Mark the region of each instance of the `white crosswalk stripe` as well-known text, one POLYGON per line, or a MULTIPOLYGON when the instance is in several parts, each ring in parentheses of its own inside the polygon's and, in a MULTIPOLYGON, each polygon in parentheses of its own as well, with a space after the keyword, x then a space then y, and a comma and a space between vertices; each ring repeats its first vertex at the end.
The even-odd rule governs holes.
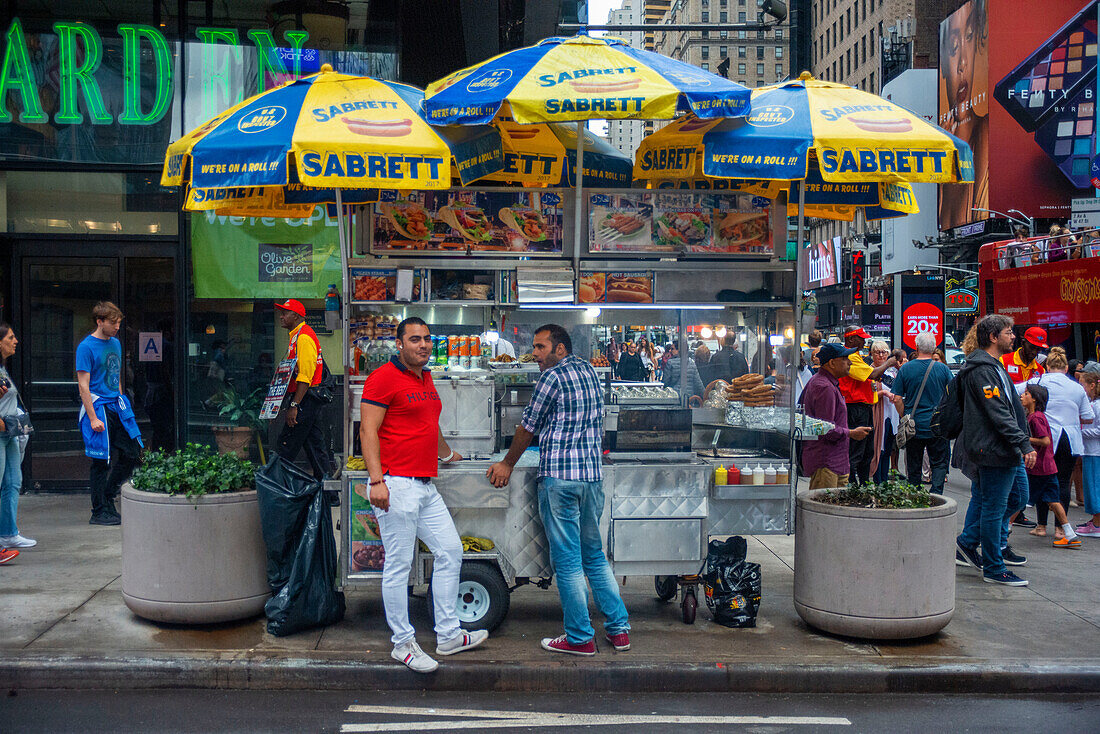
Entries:
POLYGON ((466 729, 493 729, 531 727, 577 727, 680 724, 693 726, 713 725, 849 726, 852 722, 842 717, 719 715, 605 714, 585 714, 531 711, 503 711, 451 708, 353 705, 346 708, 345 713, 369 714, 407 717, 404 721, 342 724, 340 731, 349 734, 359 732, 439 731, 466 729))

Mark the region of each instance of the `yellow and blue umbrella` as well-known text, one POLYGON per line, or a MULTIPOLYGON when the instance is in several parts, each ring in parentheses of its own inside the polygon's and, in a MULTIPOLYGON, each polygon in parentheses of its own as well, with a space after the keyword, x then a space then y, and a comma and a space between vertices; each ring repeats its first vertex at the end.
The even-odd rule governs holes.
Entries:
MULTIPOLYGON (((570 187, 576 186, 577 134, 575 126, 559 123, 544 125, 526 125, 517 123, 502 111, 492 124, 501 134, 505 153, 503 169, 485 177, 480 180, 539 187, 551 186, 570 187)), ((583 181, 591 186, 614 188, 631 186, 633 163, 632 158, 613 147, 601 138, 585 130, 584 141, 583 181)))
POLYGON ((452 155, 459 170, 475 179, 503 167, 503 150, 498 132, 489 127, 445 133, 427 123, 420 115, 421 91, 395 82, 339 74, 324 66, 322 72, 275 87, 232 107, 169 146, 162 175, 162 185, 189 184, 198 190, 282 186, 296 183, 315 189, 354 188, 439 189, 450 187, 452 155))
POLYGON ((633 48, 620 39, 591 37, 583 33, 576 36, 547 38, 537 44, 507 52, 454 73, 427 86, 424 107, 428 121, 438 125, 490 123, 506 101, 510 103, 512 117, 519 123, 540 123, 600 119, 670 119, 689 111, 703 118, 740 116, 748 112, 750 89, 693 66, 656 53, 633 48))
POLYGON ((911 182, 951 183, 973 181, 973 156, 968 144, 884 98, 844 85, 815 80, 805 71, 798 80, 756 89, 752 93, 752 112, 744 119, 712 120, 689 118, 676 121, 643 140, 636 156, 634 178, 647 180, 696 176, 700 158, 703 176, 733 179, 805 180, 811 173, 811 160, 816 160, 822 180, 835 183, 885 182, 899 184, 911 182))

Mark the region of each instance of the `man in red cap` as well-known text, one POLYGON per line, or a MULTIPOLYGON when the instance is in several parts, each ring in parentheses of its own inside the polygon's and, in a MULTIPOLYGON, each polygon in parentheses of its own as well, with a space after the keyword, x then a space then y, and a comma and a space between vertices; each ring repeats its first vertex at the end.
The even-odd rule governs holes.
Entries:
POLYGON ((335 476, 334 458, 324 440, 320 424, 323 402, 317 389, 321 382, 324 363, 318 338, 315 332, 305 321, 305 308, 299 300, 290 299, 275 306, 281 325, 290 332, 287 359, 297 359, 297 372, 294 378, 294 388, 285 413, 285 424, 278 438, 276 449, 278 454, 292 463, 304 446, 314 477, 335 476))
MULTIPOLYGON (((847 375, 839 378, 839 388, 847 404, 848 427, 852 429, 874 425, 873 406, 879 397, 874 382, 881 378, 882 374, 896 363, 896 359, 892 356, 876 369, 866 363, 859 352, 871 335, 858 325, 846 330, 844 337, 845 349, 854 350, 848 357, 851 366, 847 375)), ((862 484, 870 480, 870 467, 876 450, 872 434, 861 439, 849 438, 850 478, 853 483, 862 484)))
POLYGON ((1014 384, 1024 383, 1034 376, 1040 376, 1046 373, 1043 366, 1037 362, 1040 349, 1048 349, 1046 330, 1039 327, 1032 327, 1026 330, 1022 344, 1020 348, 1001 357, 1001 361, 1014 384))

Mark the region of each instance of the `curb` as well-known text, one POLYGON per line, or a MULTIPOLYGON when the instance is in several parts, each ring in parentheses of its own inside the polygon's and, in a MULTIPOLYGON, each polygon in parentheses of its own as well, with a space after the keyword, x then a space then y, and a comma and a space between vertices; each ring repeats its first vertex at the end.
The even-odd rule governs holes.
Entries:
POLYGON ((52 689, 108 690, 189 688, 239 690, 407 690, 610 693, 615 692, 698 693, 702 692, 851 694, 856 693, 1086 694, 1100 692, 1100 663, 1064 663, 1006 664, 1000 660, 939 664, 831 663, 821 664, 737 662, 686 663, 595 663, 551 662, 532 664, 482 662, 444 665, 433 675, 418 675, 389 663, 234 654, 201 656, 125 656, 103 657, 67 656, 24 656, 0 658, 0 687, 11 690, 52 689))

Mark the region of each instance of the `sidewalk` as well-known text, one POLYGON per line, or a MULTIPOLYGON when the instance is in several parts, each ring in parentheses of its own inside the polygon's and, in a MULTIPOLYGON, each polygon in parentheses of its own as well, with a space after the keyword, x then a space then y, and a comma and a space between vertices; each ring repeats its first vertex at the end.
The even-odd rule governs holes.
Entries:
MULTIPOLYGON (((1032 583, 1023 589, 986 585, 973 570, 958 568, 955 618, 940 635, 913 642, 875 644, 816 633, 799 620, 792 603, 794 536, 762 536, 749 539, 749 557, 762 565, 763 599, 756 629, 733 630, 714 624, 701 600, 696 624, 683 625, 678 604, 657 601, 650 578, 629 578, 622 592, 631 616, 633 650, 618 654, 603 643, 594 659, 556 656, 539 649, 539 638, 560 634, 561 616, 556 591, 527 586, 513 592, 509 617, 482 648, 442 661, 439 673, 419 677, 393 662, 378 589, 349 590, 347 618, 338 625, 285 638, 268 636, 262 618, 208 628, 185 628, 151 623, 135 617, 121 602, 120 528, 87 525, 88 501, 85 495, 24 495, 19 501, 20 528, 40 543, 0 570, 0 684, 7 688, 114 688, 187 687, 327 689, 412 688, 492 690, 863 692, 908 691, 966 692, 1087 692, 1100 690, 1100 597, 1096 586, 1100 539, 1084 538, 1081 551, 1059 550, 1019 529, 1013 533, 1013 547, 1030 559, 1020 573, 1032 583)), ((435 648, 425 600, 413 599, 410 607, 421 643, 429 653, 435 648)), ((959 503, 960 525, 970 491, 960 476, 953 474, 947 490, 959 503)), ((1084 522, 1083 510, 1073 508, 1070 520, 1084 522)))

